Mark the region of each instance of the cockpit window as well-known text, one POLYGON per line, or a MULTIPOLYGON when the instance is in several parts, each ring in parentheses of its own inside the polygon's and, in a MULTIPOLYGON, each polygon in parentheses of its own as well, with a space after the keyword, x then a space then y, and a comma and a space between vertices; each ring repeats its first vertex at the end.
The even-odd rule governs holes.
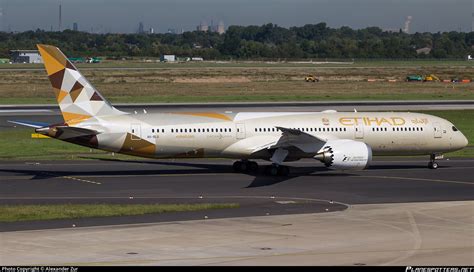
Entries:
POLYGON ((458 129, 454 126, 452 126, 452 130, 454 131, 458 131, 458 129))

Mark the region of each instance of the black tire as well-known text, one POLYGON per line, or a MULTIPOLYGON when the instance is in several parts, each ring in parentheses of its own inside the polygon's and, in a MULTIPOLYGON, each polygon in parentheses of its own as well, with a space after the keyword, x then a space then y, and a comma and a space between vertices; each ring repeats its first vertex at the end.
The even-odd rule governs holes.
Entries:
POLYGON ((237 161, 233 163, 233 168, 234 172, 241 172, 241 168, 242 162, 238 161, 237 161))
POLYGON ((258 166, 257 162, 252 161, 250 162, 249 163, 249 167, 250 171, 255 172, 259 171, 258 170, 258 166))
POLYGON ((428 167, 431 169, 437 169, 439 165, 438 164, 437 162, 429 162, 428 167))

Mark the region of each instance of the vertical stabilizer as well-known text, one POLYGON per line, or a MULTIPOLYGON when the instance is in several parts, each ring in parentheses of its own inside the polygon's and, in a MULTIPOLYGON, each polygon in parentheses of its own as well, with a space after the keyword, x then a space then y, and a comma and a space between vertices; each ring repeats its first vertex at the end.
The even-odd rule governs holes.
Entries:
POLYGON ((48 76, 53 88, 65 122, 70 125, 76 124, 96 116, 100 116, 119 115, 124 113, 117 110, 95 89, 77 69, 57 47, 39 44, 37 46, 42 57, 48 76))

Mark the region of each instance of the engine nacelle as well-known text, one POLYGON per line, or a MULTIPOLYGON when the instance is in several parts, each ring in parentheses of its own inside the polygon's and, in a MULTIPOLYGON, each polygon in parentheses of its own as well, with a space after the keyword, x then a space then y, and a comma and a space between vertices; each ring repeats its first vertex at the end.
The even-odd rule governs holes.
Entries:
POLYGON ((325 166, 334 169, 348 170, 351 169, 364 169, 368 167, 372 159, 372 151, 370 147, 366 144, 362 142, 351 140, 330 140, 321 148, 317 155, 314 156, 315 159, 319 160, 325 164, 325 166))

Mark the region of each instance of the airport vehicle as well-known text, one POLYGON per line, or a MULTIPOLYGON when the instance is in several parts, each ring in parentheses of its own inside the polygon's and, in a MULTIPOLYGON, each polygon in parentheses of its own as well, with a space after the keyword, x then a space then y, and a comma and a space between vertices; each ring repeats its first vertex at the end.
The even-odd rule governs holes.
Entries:
POLYGON ((86 59, 86 63, 100 63, 102 59, 98 57, 90 57, 86 59))
POLYGON ((467 58, 468 61, 473 60, 474 60, 474 58, 470 55, 468 55, 467 58))
POLYGON ((425 76, 423 80, 425 82, 438 82, 442 80, 436 76, 437 75, 431 74, 426 76, 425 76))
POLYGON ((319 79, 317 78, 313 75, 308 75, 305 77, 305 81, 308 82, 319 82, 319 79))
POLYGON ((420 75, 409 75, 406 77, 406 81, 410 82, 411 81, 423 81, 423 77, 420 75))
POLYGON ((461 82, 461 79, 457 78, 459 77, 454 77, 452 78, 451 79, 452 84, 453 83, 457 83, 461 82))
POLYGON ((35 128, 35 132, 68 142, 108 151, 152 158, 191 158, 220 157, 237 159, 233 166, 236 171, 256 170, 259 166, 251 159, 261 159, 273 162, 264 171, 271 175, 287 175, 290 169, 283 163, 304 158, 313 158, 322 162, 326 166, 333 169, 363 169, 369 166, 373 155, 430 155, 429 167, 435 170, 438 166, 436 159, 443 153, 458 150, 466 146, 468 142, 465 136, 449 121, 432 115, 413 113, 391 112, 338 112, 334 111, 312 112, 246 112, 234 113, 202 112, 183 112, 130 114, 116 109, 94 88, 58 48, 48 45, 38 45, 49 78, 56 96, 64 121, 59 124, 52 124, 24 121, 10 121, 17 124, 29 126, 35 128))

